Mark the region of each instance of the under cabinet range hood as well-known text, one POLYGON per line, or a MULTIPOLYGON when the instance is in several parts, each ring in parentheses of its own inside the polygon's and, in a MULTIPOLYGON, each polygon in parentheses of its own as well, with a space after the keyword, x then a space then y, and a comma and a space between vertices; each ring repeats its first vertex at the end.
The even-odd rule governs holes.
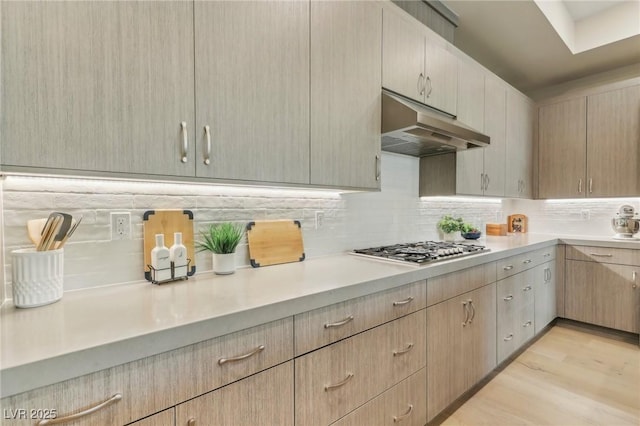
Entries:
POLYGON ((451 117, 433 110, 426 106, 383 90, 382 95, 382 150, 391 152, 420 157, 443 154, 472 148, 489 146, 490 137, 480 133, 460 123, 451 117))

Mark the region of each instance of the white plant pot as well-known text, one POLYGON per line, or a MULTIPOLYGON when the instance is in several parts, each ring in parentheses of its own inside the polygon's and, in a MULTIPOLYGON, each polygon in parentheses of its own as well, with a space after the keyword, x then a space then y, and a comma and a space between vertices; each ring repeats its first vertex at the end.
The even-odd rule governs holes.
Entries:
POLYGON ((462 239, 460 231, 454 231, 456 232, 444 233, 443 234, 443 240, 446 242, 455 242, 456 240, 460 240, 462 239))
POLYGON ((236 253, 221 254, 215 253, 212 254, 213 260, 213 270, 215 274, 224 275, 233 274, 236 269, 235 261, 236 253))

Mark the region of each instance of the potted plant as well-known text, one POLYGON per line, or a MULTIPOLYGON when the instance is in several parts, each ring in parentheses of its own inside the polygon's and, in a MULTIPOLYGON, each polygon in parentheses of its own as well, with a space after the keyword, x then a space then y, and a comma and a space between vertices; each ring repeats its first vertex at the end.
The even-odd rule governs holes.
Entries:
POLYGON ((199 251, 208 251, 212 252, 213 264, 213 269, 214 273, 222 275, 235 273, 235 251, 244 233, 244 228, 240 225, 227 222, 210 225, 207 230, 201 232, 202 240, 195 243, 199 251))
POLYGON ((481 235, 481 231, 479 230, 473 225, 469 223, 465 222, 466 223, 463 223, 460 230, 461 232, 461 236, 466 239, 474 240, 479 238, 481 235))
POLYGON ((444 241, 454 242, 460 236, 460 232, 463 222, 463 218, 455 218, 449 215, 445 215, 438 221, 437 225, 438 229, 442 231, 444 241))

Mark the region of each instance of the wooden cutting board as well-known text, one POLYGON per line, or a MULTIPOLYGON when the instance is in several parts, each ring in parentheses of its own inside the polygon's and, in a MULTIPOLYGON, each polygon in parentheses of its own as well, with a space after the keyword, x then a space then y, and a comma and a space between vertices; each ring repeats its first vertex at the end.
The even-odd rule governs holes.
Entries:
POLYGON ((164 234, 165 247, 171 247, 174 242, 174 232, 182 232, 182 243, 187 249, 187 258, 190 259, 187 275, 191 276, 195 274, 196 270, 194 244, 193 213, 189 210, 149 210, 144 213, 143 218, 144 250, 144 267, 145 277, 148 281, 152 281, 150 267, 148 266, 151 262, 151 251, 155 246, 155 234, 164 234))
POLYGON ((253 267, 265 266, 286 263, 303 261, 305 258, 302 236, 301 225, 299 221, 289 220, 278 220, 274 221, 260 221, 250 222, 247 226, 247 236, 249 251, 250 262, 253 267))

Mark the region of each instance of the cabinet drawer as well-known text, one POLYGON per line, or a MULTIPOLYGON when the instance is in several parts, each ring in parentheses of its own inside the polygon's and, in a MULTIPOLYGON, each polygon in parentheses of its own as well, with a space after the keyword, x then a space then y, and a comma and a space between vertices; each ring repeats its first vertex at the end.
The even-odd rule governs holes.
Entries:
POLYGON ((177 406, 176 411, 177 426, 246 425, 258 424, 268 426, 293 426, 294 418, 293 361, 288 362, 196 398, 177 406))
POLYGON ((298 356, 328 344, 416 311, 426 307, 426 282, 422 280, 405 286, 350 300, 297 315, 294 318, 295 340, 295 354, 298 356))
POLYGON ((426 313, 424 309, 295 359, 295 389, 296 423, 303 426, 320 425, 328 425, 381 393, 426 365, 426 313))
POLYGON ((459 295, 479 288, 496 281, 496 262, 490 262, 485 264, 429 279, 427 283, 427 305, 431 306, 459 295))
POLYGON ((555 258, 556 252, 556 246, 546 248, 532 251, 503 259, 497 261, 497 279, 500 280, 524 271, 555 258))
MULTIPOLYGON (((78 424, 94 426, 126 424, 239 379, 293 358, 293 318, 287 318, 220 337, 69 380, 2 399, 0 403, 3 409, 55 409, 58 417, 82 412, 108 400, 112 401, 103 408, 83 418, 78 424), (219 363, 222 358, 230 359, 238 355, 245 355, 261 345, 265 348, 252 356, 242 360, 219 363)), ((34 423, 29 421, 17 422, 10 424, 25 425, 34 423)))
POLYGON ((422 426, 427 423, 426 402, 426 367, 419 371, 395 386, 333 424, 335 426, 387 425, 391 426, 399 424, 411 426, 422 426))
POLYGON ((530 269, 497 282, 497 292, 496 290, 498 311, 499 313, 502 306, 513 306, 512 310, 515 311, 528 304, 534 302, 535 276, 535 269, 530 269))
POLYGON ((566 246, 566 259, 616 264, 640 266, 640 250, 585 246, 566 246))
POLYGON ((519 308, 520 309, 502 318, 498 312, 497 336, 497 360, 500 364, 534 336, 535 329, 534 316, 534 304, 532 303, 519 308))

